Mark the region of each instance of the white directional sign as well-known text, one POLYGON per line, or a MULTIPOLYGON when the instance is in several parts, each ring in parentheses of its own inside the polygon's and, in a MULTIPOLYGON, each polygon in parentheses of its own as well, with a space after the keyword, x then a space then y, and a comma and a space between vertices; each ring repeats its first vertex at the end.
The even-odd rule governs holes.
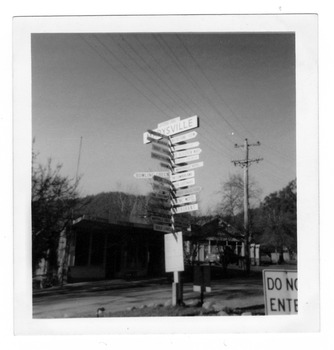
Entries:
POLYGON ((177 199, 173 200, 173 204, 175 205, 179 205, 187 203, 196 202, 196 195, 194 194, 192 195, 186 196, 175 198, 177 199))
POLYGON ((134 177, 138 179, 146 179, 153 178, 153 176, 157 175, 157 176, 169 178, 170 176, 170 172, 138 172, 134 174, 134 177))
POLYGON ((192 170, 187 172, 174 175, 172 175, 170 176, 170 180, 173 182, 182 180, 194 177, 195 175, 195 171, 192 170))
POLYGON ((169 136, 180 133, 185 131, 190 130, 199 126, 199 123, 198 116, 193 116, 188 118, 181 120, 175 122, 159 128, 154 129, 144 133, 143 138, 144 144, 145 144, 149 143, 148 136, 152 137, 153 138, 161 138, 161 136, 157 135, 157 133, 162 135, 169 136))
POLYGON ((180 144, 181 145, 174 145, 173 147, 173 151, 177 151, 193 148, 197 147, 201 144, 200 143, 196 141, 196 142, 180 144))
POLYGON ((190 139, 195 138, 197 136, 197 132, 195 131, 191 131, 193 132, 189 132, 189 133, 174 137, 171 138, 171 142, 172 144, 176 144, 180 142, 186 141, 190 139))
POLYGON ((195 149, 186 150, 184 151, 174 152, 173 154, 174 158, 184 157, 196 155, 198 155, 203 151, 199 148, 195 148, 195 149))
POLYGON ((165 127, 169 125, 180 121, 181 118, 179 117, 177 117, 172 119, 159 123, 158 125, 158 129, 161 128, 165 127))
POLYGON ((173 183, 174 188, 180 188, 194 185, 195 183, 195 179, 193 178, 189 178, 191 179, 188 179, 176 182, 173 183))
POLYGON ((158 224, 153 224, 153 230, 158 231, 169 233, 170 233, 172 229, 171 230, 171 226, 158 224))
POLYGON ((197 162, 199 163, 195 163, 184 166, 176 167, 174 168, 174 172, 176 173, 184 171, 186 171, 200 167, 202 167, 204 164, 204 162, 197 162))
POLYGON ((176 214, 181 213, 189 212, 193 211, 198 210, 198 204, 196 203, 197 204, 192 204, 179 207, 175 208, 175 210, 174 210, 176 214))
POLYGON ((191 187, 186 189, 177 190, 175 193, 176 198, 177 197, 184 196, 191 194, 197 193, 201 191, 202 188, 199 186, 193 186, 195 187, 191 187))
POLYGON ((174 160, 175 164, 177 164, 186 163, 192 161, 197 160, 199 159, 199 155, 195 155, 193 156, 178 158, 174 160))

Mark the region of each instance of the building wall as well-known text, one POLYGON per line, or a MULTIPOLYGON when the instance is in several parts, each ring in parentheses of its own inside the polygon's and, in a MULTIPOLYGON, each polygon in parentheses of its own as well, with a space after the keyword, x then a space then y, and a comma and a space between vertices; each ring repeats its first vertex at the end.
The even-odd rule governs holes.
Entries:
POLYGON ((88 280, 95 280, 119 278, 127 278, 162 275, 164 272, 163 235, 155 232, 151 230, 129 226, 106 225, 104 229, 81 225, 80 228, 75 228, 75 240, 72 241, 69 251, 71 252, 68 258, 69 265, 68 274, 68 282, 74 282, 88 280))

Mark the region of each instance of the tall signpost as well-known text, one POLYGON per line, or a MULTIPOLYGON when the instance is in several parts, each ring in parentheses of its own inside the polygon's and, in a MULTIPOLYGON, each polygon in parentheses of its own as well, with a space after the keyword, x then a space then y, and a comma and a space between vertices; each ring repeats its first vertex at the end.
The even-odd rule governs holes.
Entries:
POLYGON ((158 124, 157 128, 153 130, 147 130, 143 135, 143 140, 144 144, 152 144, 152 148, 151 157, 159 161, 159 164, 169 171, 152 173, 137 173, 133 175, 137 178, 153 178, 153 187, 154 191, 151 196, 149 212, 153 225, 153 229, 165 233, 165 264, 166 272, 173 272, 174 276, 174 282, 172 288, 172 304, 177 305, 181 304, 183 298, 180 277, 180 272, 184 270, 183 245, 182 228, 186 227, 186 223, 177 216, 180 214, 195 211, 198 207, 196 195, 202 188, 195 185, 195 169, 203 166, 203 162, 191 163, 198 160, 201 150, 197 141, 193 142, 193 139, 197 136, 197 132, 192 130, 199 127, 199 120, 198 116, 193 116, 182 120, 178 117, 158 124), (187 143, 188 139, 192 141, 187 143))

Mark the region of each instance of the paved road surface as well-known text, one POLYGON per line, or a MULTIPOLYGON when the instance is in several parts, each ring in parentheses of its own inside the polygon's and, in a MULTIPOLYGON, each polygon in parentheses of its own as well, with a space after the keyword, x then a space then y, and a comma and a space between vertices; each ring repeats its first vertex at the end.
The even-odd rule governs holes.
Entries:
MULTIPOLYGON (((57 288, 45 290, 34 293, 33 302, 33 318, 62 318, 85 317, 95 317, 96 311, 99 307, 104 307, 107 313, 125 310, 128 307, 134 306, 138 307, 144 304, 147 305, 151 303, 164 303, 171 298, 171 284, 159 280, 155 280, 132 282, 126 282, 121 280, 115 281, 104 281, 69 285, 65 288, 61 289, 57 288)), ((211 300, 218 304, 232 308, 254 306, 263 304, 263 290, 261 274, 257 273, 248 278, 242 277, 235 277, 212 281, 212 293, 205 293, 205 301, 211 300)), ((193 287, 192 283, 184 283, 184 300, 186 304, 195 300, 199 300, 199 293, 193 292, 193 287)))

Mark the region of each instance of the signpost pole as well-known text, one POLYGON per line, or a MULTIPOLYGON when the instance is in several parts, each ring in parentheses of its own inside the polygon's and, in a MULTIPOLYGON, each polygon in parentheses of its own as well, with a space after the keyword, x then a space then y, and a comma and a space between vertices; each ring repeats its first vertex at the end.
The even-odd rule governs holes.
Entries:
POLYGON ((153 230, 165 232, 165 256, 166 272, 173 272, 174 281, 172 285, 172 306, 183 305, 183 290, 180 272, 184 270, 183 252, 182 221, 178 220, 175 223, 175 215, 196 210, 198 210, 198 204, 188 204, 197 200, 194 193, 200 192, 200 186, 192 187, 188 187, 195 184, 194 173, 194 169, 203 166, 203 162, 194 163, 188 164, 188 163, 198 159, 201 152, 201 148, 196 148, 200 142, 194 142, 187 144, 185 141, 195 138, 198 132, 193 131, 177 136, 171 136, 199 127, 199 120, 198 116, 193 116, 182 120, 178 117, 159 124, 157 129, 146 131, 143 136, 143 144, 152 143, 152 148, 151 157, 160 161, 161 166, 168 169, 170 176, 161 177, 154 174, 144 174, 136 173, 134 177, 143 178, 153 177, 154 182, 153 187, 157 191, 151 202, 155 204, 151 209, 153 225, 153 230), (170 204, 165 203, 163 197, 170 197, 170 204), (176 231, 181 227, 180 231, 176 231))

